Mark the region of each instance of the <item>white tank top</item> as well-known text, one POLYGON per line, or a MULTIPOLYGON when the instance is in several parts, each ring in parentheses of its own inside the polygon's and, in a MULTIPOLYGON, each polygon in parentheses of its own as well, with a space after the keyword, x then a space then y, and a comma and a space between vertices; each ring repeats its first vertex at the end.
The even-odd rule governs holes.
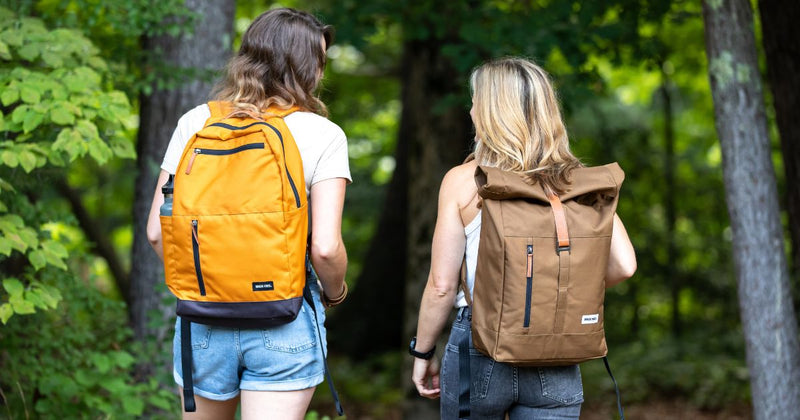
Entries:
MULTIPOLYGON (((465 251, 466 265, 466 280, 471 297, 474 284, 478 250, 480 239, 481 215, 481 211, 479 211, 473 220, 464 228, 466 239, 466 247, 465 251)), ((455 303, 455 308, 465 307, 468 305, 464 295, 464 291, 460 290, 457 295, 455 303)))

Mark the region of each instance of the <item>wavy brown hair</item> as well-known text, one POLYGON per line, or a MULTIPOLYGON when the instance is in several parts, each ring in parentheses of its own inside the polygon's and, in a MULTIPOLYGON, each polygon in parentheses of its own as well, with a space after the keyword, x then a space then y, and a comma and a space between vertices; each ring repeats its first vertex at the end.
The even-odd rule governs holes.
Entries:
POLYGON ((327 108, 315 93, 326 63, 325 54, 333 39, 333 28, 323 24, 311 14, 289 8, 280 8, 267 11, 258 16, 244 33, 239 51, 228 63, 226 77, 215 87, 213 96, 217 100, 231 102, 235 108, 232 116, 248 116, 259 117, 270 105, 285 108, 295 106, 327 117, 327 108))
POLYGON ((473 120, 476 132, 475 157, 479 164, 496 167, 525 175, 530 182, 540 182, 547 192, 563 193, 569 184, 569 174, 573 169, 583 166, 570 150, 568 137, 561 115, 558 102, 548 75, 543 69, 526 59, 512 57, 499 59, 485 63, 474 70, 470 79, 473 101, 473 120))

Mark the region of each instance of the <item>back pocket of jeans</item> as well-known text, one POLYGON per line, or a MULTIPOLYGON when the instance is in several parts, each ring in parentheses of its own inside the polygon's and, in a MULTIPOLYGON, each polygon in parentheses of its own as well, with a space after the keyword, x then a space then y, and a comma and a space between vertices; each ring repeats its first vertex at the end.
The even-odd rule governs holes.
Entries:
MULTIPOLYGON (((477 401, 486 397, 495 361, 485 356, 471 347, 469 351, 470 371, 470 401, 477 401)), ((441 371, 441 385, 443 394, 451 400, 458 401, 460 388, 460 358, 458 346, 451 344, 447 344, 441 371)))
POLYGON ((265 348, 276 351, 287 353, 298 353, 309 349, 315 346, 316 342, 316 332, 313 319, 309 315, 305 305, 303 305, 300 312, 295 320, 289 323, 283 325, 262 330, 265 348))
POLYGON ((542 387, 542 396, 566 405, 570 405, 583 401, 583 392, 581 376, 578 365, 571 365, 573 366, 543 367, 538 369, 542 387))

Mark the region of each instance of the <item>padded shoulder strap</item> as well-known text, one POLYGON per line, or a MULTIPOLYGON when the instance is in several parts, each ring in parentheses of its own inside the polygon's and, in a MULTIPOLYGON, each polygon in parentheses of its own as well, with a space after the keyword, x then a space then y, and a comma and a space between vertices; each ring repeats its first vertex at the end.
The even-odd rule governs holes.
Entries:
POLYGON ((208 104, 211 114, 210 118, 215 119, 222 118, 228 115, 230 111, 229 112, 230 105, 227 103, 219 101, 209 101, 208 104))
POLYGON ((284 118, 293 112, 300 111, 300 108, 297 106, 293 106, 287 109, 279 108, 274 106, 270 106, 264 114, 265 119, 267 119, 275 117, 284 118))

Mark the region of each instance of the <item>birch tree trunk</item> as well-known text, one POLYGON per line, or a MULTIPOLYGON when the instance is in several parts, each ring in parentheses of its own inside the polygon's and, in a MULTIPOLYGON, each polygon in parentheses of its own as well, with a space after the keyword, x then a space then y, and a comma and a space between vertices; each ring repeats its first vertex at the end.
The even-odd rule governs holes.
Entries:
MULTIPOLYGON (((151 95, 143 94, 140 98, 140 124, 137 143, 138 175, 135 185, 133 224, 134 228, 129 315, 136 339, 142 342, 154 337, 161 348, 164 344, 165 338, 171 327, 164 322, 151 322, 153 316, 163 320, 168 319, 174 312, 174 306, 163 304, 168 301, 163 275, 163 265, 149 244, 146 235, 146 223, 164 153, 179 118, 185 112, 207 100, 213 82, 210 77, 202 78, 195 77, 185 81, 179 79, 176 87, 171 88, 154 85, 151 95)), ((192 33, 174 37, 167 35, 143 38, 144 48, 148 54, 163 57, 165 67, 189 74, 199 74, 217 72, 223 68, 231 53, 235 0, 186 0, 187 7, 198 15, 192 33)), ((156 80, 167 80, 175 75, 163 74, 156 73, 156 80)), ((150 367, 140 369, 140 376, 147 376, 150 367)))
POLYGON ((784 245, 784 235, 781 225, 775 174, 772 161, 753 31, 753 15, 749 0, 704 0, 703 5, 706 46, 717 130, 721 142, 724 180, 733 236, 733 248, 741 315, 745 338, 755 419, 800 419, 800 350, 798 343, 797 321, 792 304, 784 245))

